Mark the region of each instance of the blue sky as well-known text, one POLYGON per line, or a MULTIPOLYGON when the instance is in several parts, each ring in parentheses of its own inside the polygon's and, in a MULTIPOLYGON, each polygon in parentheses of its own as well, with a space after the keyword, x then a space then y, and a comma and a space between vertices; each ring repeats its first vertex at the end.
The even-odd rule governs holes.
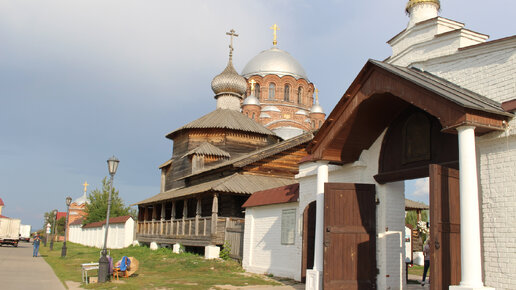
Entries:
MULTIPOLYGON (((45 1, 3 0, 0 4, 0 196, 6 204, 2 214, 23 219, 22 223, 31 224, 35 229, 41 227, 43 213, 54 208, 65 210, 65 196, 80 197, 84 180, 91 184, 90 189, 98 188, 107 171, 106 160, 114 154, 121 160, 115 183, 126 203, 134 203, 159 192, 160 177, 158 166, 171 157, 173 143, 164 137, 166 133, 213 110, 216 106, 210 86, 212 78, 223 70, 227 61, 229 39, 224 34, 233 28, 241 35, 235 40, 234 64, 239 72, 254 55, 272 45, 271 24, 278 23, 278 46, 292 54, 304 67, 311 81, 319 88, 321 105, 329 113, 369 57, 381 61, 390 55, 390 48, 385 42, 405 28, 408 19, 404 11, 406 0, 332 1, 278 0, 272 1, 163 1, 92 0, 88 1, 50 0, 45 1)), ((457 0, 442 0, 441 16, 465 23, 468 29, 491 35, 491 40, 513 35, 516 27, 513 14, 516 9, 516 1, 508 0, 477 1, 457 0)), ((428 186, 424 180, 410 183, 407 187, 407 197, 427 202, 428 186)))

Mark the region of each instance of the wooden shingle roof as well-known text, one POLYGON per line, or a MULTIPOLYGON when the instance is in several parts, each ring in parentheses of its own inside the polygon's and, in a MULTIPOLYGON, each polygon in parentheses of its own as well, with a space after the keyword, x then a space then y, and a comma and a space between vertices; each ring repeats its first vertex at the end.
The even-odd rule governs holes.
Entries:
POLYGON ((188 129, 204 129, 211 128, 235 130, 266 135, 271 135, 276 136, 276 134, 262 125, 249 118, 238 111, 227 109, 216 109, 216 110, 173 131, 167 134, 166 137, 172 140, 178 132, 188 129))
POLYGON ((185 156, 193 155, 194 154, 208 156, 216 156, 225 157, 229 158, 231 155, 227 152, 207 142, 203 142, 197 147, 191 150, 184 155, 185 156))
POLYGON ((429 206, 423 203, 415 201, 409 199, 405 199, 405 210, 428 210, 429 208, 429 206))
POLYGON ((255 175, 247 175, 236 173, 229 176, 219 179, 209 181, 199 184, 187 187, 173 189, 165 192, 160 193, 152 197, 136 203, 135 205, 140 205, 177 198, 193 194, 212 191, 219 192, 249 195, 257 191, 268 189, 291 184, 296 183, 295 179, 280 178, 255 175))

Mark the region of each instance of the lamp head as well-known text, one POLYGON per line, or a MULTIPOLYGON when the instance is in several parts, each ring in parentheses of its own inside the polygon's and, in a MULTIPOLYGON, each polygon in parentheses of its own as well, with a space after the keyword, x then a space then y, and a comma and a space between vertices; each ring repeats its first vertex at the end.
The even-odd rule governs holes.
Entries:
POLYGON ((69 195, 66 199, 66 205, 69 206, 71 205, 72 199, 69 195))
POLYGON ((115 156, 113 156, 107 160, 108 166, 108 170, 110 175, 115 175, 118 167, 119 161, 115 156))

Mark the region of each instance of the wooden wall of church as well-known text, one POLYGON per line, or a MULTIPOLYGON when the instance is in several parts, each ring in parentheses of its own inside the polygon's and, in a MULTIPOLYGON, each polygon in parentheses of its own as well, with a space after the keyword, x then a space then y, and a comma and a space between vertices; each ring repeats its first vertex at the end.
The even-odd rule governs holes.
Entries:
MULTIPOLYGON (((191 158, 184 155, 194 149, 204 142, 208 142, 213 145, 227 152, 234 158, 251 152, 275 143, 277 139, 263 135, 224 130, 212 129, 206 129, 204 130, 198 129, 179 134, 174 139, 172 161, 173 166, 171 170, 166 173, 165 182, 165 191, 182 186, 184 186, 184 181, 177 179, 192 174, 192 169, 191 158)), ((221 158, 217 161, 211 160, 204 166, 212 166, 227 160, 226 158, 221 158)))

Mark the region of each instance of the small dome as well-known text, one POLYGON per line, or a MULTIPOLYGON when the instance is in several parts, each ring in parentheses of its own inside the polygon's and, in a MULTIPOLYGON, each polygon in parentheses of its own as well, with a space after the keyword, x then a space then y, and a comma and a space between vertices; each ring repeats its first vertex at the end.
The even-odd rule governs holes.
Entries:
POLYGON ((242 75, 247 78, 253 75, 258 75, 263 76, 271 74, 280 76, 289 75, 294 77, 297 79, 302 78, 308 80, 307 76, 305 71, 299 62, 287 52, 280 49, 275 46, 271 48, 261 52, 249 61, 242 71, 242 75))
POLYGON ((323 108, 319 105, 319 102, 316 102, 312 107, 310 111, 311 115, 313 113, 322 113, 324 114, 323 108))
POLYGON ((87 195, 86 197, 86 193, 85 192, 82 196, 74 200, 72 203, 74 203, 78 205, 81 205, 87 203, 89 204, 89 201, 87 195))
POLYGON ((252 94, 246 98, 245 99, 243 102, 243 105, 256 105, 260 106, 260 102, 259 102, 258 98, 255 97, 254 94, 252 94))
POLYGON ((211 85, 213 91, 216 95, 223 94, 234 94, 240 97, 244 94, 247 88, 247 83, 245 78, 239 75, 233 66, 231 58, 223 72, 213 78, 211 85))

